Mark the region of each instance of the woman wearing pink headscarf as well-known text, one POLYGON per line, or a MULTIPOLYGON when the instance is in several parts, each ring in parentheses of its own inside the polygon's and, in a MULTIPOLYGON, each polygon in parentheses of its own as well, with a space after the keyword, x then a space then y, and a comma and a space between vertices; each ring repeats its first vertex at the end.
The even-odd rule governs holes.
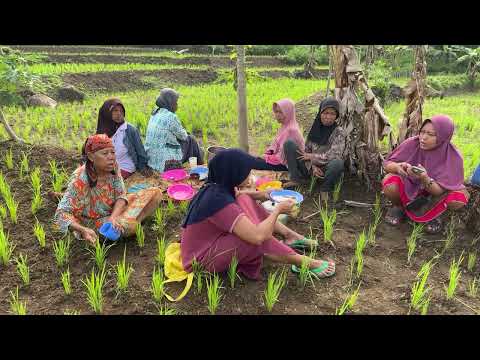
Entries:
POLYGON ((457 210, 463 207, 468 201, 469 195, 464 186, 464 180, 463 157, 451 142, 454 131, 454 124, 450 117, 443 115, 436 115, 424 121, 420 130, 420 134, 404 141, 388 156, 383 165, 387 174, 383 181, 383 192, 393 205, 386 214, 386 221, 392 225, 398 225, 406 215, 413 221, 421 223, 427 223, 426 229, 427 233, 438 233, 441 229, 440 215, 447 209, 457 210))
POLYGON ((284 144, 289 140, 297 144, 300 149, 304 150, 305 144, 302 133, 296 120, 295 111, 295 103, 290 99, 283 99, 273 103, 273 113, 275 118, 281 125, 281 126, 273 142, 265 151, 263 158, 258 158, 256 164, 255 169, 261 170, 288 171, 286 158, 283 150, 284 148, 284 144))

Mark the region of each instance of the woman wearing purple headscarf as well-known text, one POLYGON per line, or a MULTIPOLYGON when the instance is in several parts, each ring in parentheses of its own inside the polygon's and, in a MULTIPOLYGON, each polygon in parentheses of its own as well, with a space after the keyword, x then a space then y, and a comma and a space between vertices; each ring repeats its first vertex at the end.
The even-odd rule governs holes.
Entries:
POLYGON ((450 117, 443 115, 436 115, 424 121, 421 127, 419 135, 407 139, 402 143, 388 156, 383 165, 387 174, 383 181, 383 192, 393 205, 386 214, 386 221, 392 225, 398 225, 406 215, 413 221, 421 223, 427 223, 426 228, 427 233, 438 233, 441 229, 440 215, 447 209, 457 210, 465 206, 468 201, 469 195, 464 186, 464 180, 463 157, 451 142, 454 131, 454 124, 450 117))

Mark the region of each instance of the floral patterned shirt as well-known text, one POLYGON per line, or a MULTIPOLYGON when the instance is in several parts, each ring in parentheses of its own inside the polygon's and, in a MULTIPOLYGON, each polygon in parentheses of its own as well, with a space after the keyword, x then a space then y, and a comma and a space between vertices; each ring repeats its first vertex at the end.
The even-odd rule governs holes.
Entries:
POLYGON ((305 151, 308 153, 312 153, 314 157, 311 162, 307 162, 308 166, 311 167, 311 164, 318 166, 324 165, 331 161, 336 159, 343 160, 346 143, 346 134, 343 128, 339 126, 337 126, 330 136, 327 145, 319 145, 310 141, 307 141, 305 151))
POLYGON ((105 221, 112 213, 114 205, 118 199, 123 199, 127 201, 126 193, 126 189, 122 178, 119 174, 115 175, 109 175, 104 183, 98 184, 93 188, 90 187, 84 164, 74 171, 65 194, 59 203, 56 211, 54 221, 59 230, 65 234, 68 232, 69 225, 74 221, 79 223, 84 226, 100 228, 105 221))

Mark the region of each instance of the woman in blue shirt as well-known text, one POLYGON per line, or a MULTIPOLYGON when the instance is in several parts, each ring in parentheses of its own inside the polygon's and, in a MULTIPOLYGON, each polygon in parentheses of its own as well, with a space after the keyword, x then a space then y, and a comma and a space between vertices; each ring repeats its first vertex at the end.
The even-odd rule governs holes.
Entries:
POLYGON ((203 164, 203 156, 202 152, 194 138, 186 132, 175 113, 178 107, 178 99, 180 94, 174 90, 169 88, 165 88, 161 90, 160 95, 156 101, 157 108, 153 111, 147 127, 145 147, 148 157, 148 166, 155 170, 162 172, 171 168, 179 167, 191 157, 197 157, 197 162, 199 165, 203 164))

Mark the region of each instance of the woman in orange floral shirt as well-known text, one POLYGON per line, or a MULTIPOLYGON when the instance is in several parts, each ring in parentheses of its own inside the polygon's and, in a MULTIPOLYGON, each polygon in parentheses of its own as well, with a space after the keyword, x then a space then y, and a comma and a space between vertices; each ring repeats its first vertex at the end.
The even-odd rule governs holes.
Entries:
POLYGON ((98 229, 106 222, 111 222, 115 228, 121 232, 123 236, 128 236, 134 233, 137 224, 153 213, 158 206, 161 199, 161 191, 157 188, 144 189, 137 193, 127 195, 123 180, 118 171, 114 147, 111 139, 105 134, 89 136, 82 151, 87 161, 74 172, 67 189, 57 208, 54 221, 61 231, 66 234, 70 228, 75 236, 94 244, 97 239, 97 234, 92 228, 98 229))

